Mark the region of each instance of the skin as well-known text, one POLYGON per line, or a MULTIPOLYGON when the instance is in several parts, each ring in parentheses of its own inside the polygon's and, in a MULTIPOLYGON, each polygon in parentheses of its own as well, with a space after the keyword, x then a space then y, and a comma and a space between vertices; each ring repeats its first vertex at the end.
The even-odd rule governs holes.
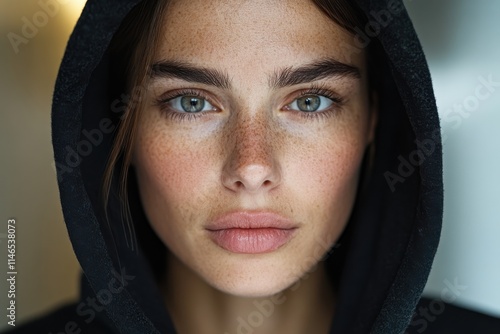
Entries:
POLYGON ((155 61, 178 61, 223 72, 228 76, 231 88, 226 88, 169 77, 151 78, 145 109, 140 118, 132 163, 137 174, 142 204, 151 225, 170 251, 167 266, 168 278, 162 286, 166 304, 179 333, 237 333, 238 317, 245 318, 257 309, 253 301, 273 301, 273 310, 253 333, 327 333, 334 310, 334 296, 321 259, 341 234, 350 216, 356 193, 361 163, 366 147, 373 139, 376 116, 369 103, 365 59, 365 54, 345 55, 339 45, 352 42, 352 36, 340 28, 311 2, 300 0, 277 1, 177 0, 169 4, 155 61), (217 215, 236 210, 270 210, 292 219, 298 226, 293 238, 277 250, 263 254, 237 254, 225 251, 209 239, 205 226, 217 215), (284 68, 294 68, 330 57, 358 68, 362 76, 334 76, 292 86, 269 88, 270 76, 284 68), (301 118, 302 111, 293 110, 293 101, 312 85, 319 85, 343 100, 330 106, 330 118, 301 118), (180 120, 167 116, 174 111, 171 102, 164 101, 177 90, 203 93, 213 108, 198 118, 180 120))

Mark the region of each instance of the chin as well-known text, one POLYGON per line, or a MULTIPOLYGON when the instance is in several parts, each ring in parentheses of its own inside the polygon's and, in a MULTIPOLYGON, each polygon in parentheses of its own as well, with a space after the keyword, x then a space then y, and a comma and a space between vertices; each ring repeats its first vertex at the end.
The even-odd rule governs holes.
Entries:
POLYGON ((234 296, 252 298, 271 296, 281 292, 289 287, 299 280, 301 275, 300 271, 294 266, 282 261, 267 261, 260 259, 235 259, 234 263, 227 263, 215 272, 206 273, 201 275, 208 284, 220 291, 234 296), (222 277, 218 275, 222 272, 222 277))
POLYGON ((277 294, 285 290, 294 283, 294 281, 290 282, 276 281, 272 282, 268 281, 244 282, 233 281, 228 284, 221 282, 215 282, 212 286, 220 291, 233 296, 244 298, 256 298, 269 297, 277 294))

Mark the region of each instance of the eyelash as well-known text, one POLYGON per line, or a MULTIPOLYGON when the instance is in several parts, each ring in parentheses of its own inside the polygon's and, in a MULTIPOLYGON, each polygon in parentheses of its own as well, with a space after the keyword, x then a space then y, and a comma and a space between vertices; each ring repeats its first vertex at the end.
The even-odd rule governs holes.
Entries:
MULTIPOLYGON (((292 112, 299 113, 302 118, 313 120, 323 120, 332 116, 334 116, 344 103, 344 100, 330 90, 321 85, 312 85, 311 87, 300 92, 287 106, 297 99, 305 96, 312 95, 323 96, 333 101, 332 105, 323 111, 315 112, 307 112, 292 110, 287 110, 292 112)), ((193 96, 204 99, 213 105, 210 101, 211 100, 203 91, 187 89, 183 90, 175 91, 167 96, 163 96, 155 102, 165 116, 173 120, 182 121, 193 121, 203 116, 208 112, 188 113, 183 113, 170 110, 166 105, 173 99, 183 96, 193 96)))
POLYGON ((188 95, 189 96, 193 96, 204 99, 210 102, 210 98, 203 93, 197 90, 181 90, 175 91, 167 96, 163 96, 157 100, 156 104, 160 109, 165 116, 173 120, 184 121, 191 121, 203 116, 207 112, 191 113, 182 113, 174 111, 169 110, 167 104, 172 100, 179 97, 188 95))
POLYGON ((298 113, 299 113, 301 117, 308 119, 317 120, 323 120, 333 116, 337 114, 338 110, 344 105, 344 101, 341 97, 330 90, 323 85, 318 85, 314 84, 309 88, 300 92, 299 95, 292 100, 292 102, 295 100, 305 96, 312 95, 323 96, 333 101, 332 105, 323 111, 317 112, 312 112, 292 111, 298 113))

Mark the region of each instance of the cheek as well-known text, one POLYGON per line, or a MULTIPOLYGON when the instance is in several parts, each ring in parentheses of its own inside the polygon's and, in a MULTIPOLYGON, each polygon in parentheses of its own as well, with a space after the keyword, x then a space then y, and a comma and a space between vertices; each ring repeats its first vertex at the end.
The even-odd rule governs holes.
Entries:
MULTIPOLYGON (((302 154, 294 156, 290 163, 290 181, 289 185, 294 191, 298 200, 296 203, 303 209, 303 220, 312 220, 316 224, 306 224, 311 230, 309 236, 317 240, 324 240, 328 243, 333 243, 337 239, 347 223, 350 216, 357 192, 360 170, 365 148, 365 136, 360 132, 355 131, 337 136, 332 136, 327 144, 314 146, 310 145, 308 150, 302 154)), ((316 240, 309 240, 309 245, 314 245, 316 240)))
POLYGON ((171 145, 165 145, 165 143, 153 137, 141 139, 140 144, 136 146, 136 155, 137 159, 136 168, 139 186, 144 204, 146 205, 152 201, 156 202, 160 200, 167 203, 176 197, 182 194, 184 186, 187 180, 185 175, 182 171, 189 162, 189 156, 177 154, 175 147, 171 145))
POLYGON ((364 146, 347 143, 343 143, 317 153, 322 155, 311 168, 311 178, 316 184, 318 188, 318 197, 331 201, 333 198, 338 199, 339 206, 344 201, 348 199, 344 196, 356 190, 357 180, 358 180, 359 168, 364 150, 364 146))
POLYGON ((206 143, 194 142, 178 136, 169 136, 165 130, 151 131, 152 126, 146 131, 139 131, 138 140, 134 148, 135 152, 135 167, 141 199, 147 217, 153 228, 166 244, 170 245, 176 242, 182 234, 197 222, 197 213, 201 203, 207 203, 206 192, 203 187, 207 179, 213 178, 213 168, 208 168, 209 160, 214 155, 206 143))
POLYGON ((194 200, 192 194, 197 192, 204 179, 211 174, 211 168, 207 168, 207 163, 215 154, 206 140, 196 140, 196 138, 180 135, 174 131, 160 125, 164 120, 159 116, 151 121, 146 120, 144 124, 139 128, 137 142, 134 148, 135 166, 140 180, 139 185, 144 184, 143 188, 149 192, 161 193, 165 203, 169 200, 181 200, 185 199, 194 200))
POLYGON ((361 166, 365 151, 370 139, 371 121, 367 96, 365 90, 360 90, 351 96, 349 105, 335 116, 327 126, 319 128, 306 136, 304 141, 301 145, 301 154, 294 153, 290 155, 290 165, 293 166, 296 190, 307 203, 321 214, 330 217, 330 221, 342 222, 347 220, 353 205, 357 191, 361 166))

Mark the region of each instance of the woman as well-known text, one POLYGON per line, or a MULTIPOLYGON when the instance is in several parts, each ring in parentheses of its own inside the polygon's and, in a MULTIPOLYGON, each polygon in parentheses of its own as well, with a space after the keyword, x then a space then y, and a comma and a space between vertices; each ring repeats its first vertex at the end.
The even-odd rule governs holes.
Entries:
POLYGON ((414 314, 437 247, 442 219, 441 143, 436 109, 426 62, 404 7, 399 1, 333 1, 307 0, 263 1, 103 0, 89 1, 70 40, 56 85, 53 110, 53 140, 63 212, 74 249, 84 272, 80 301, 19 330, 60 333, 370 333, 430 332, 436 321, 414 314))

